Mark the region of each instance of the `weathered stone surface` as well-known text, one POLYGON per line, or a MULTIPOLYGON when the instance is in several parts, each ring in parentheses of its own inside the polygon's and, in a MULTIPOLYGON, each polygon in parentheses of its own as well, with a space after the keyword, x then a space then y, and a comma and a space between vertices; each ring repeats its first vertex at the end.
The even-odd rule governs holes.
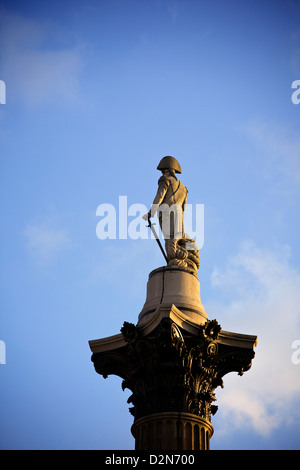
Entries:
POLYGON ((200 284, 197 275, 191 270, 187 268, 174 267, 164 266, 156 269, 150 273, 147 285, 147 291, 146 300, 142 310, 139 315, 139 325, 141 326, 148 320, 144 318, 155 311, 159 307, 169 307, 174 305, 186 315, 193 323, 198 324, 206 322, 208 317, 202 304, 200 296, 200 284))
MULTIPOLYGON (((171 308, 169 314, 165 311, 158 324, 152 323, 153 329, 144 335, 145 331, 132 323, 124 322, 120 335, 96 342, 89 342, 93 352, 92 359, 96 371, 105 378, 111 374, 117 375, 123 378, 122 389, 129 388, 132 393, 127 402, 132 405, 130 409, 136 423, 142 418, 162 413, 186 413, 207 422, 206 429, 210 428, 211 417, 217 410, 215 392, 216 387, 223 387, 223 376, 228 373, 234 371, 241 375, 251 367, 251 362, 254 356, 254 347, 256 343, 256 337, 227 332, 223 332, 217 321, 213 320, 197 326, 193 333, 184 329, 181 324, 176 322, 176 315, 171 319, 171 308)), ((186 448, 187 442, 180 442, 180 448, 186 448)), ((145 443, 139 433, 139 438, 145 450, 145 443)), ((210 437, 212 432, 207 433, 210 437)))

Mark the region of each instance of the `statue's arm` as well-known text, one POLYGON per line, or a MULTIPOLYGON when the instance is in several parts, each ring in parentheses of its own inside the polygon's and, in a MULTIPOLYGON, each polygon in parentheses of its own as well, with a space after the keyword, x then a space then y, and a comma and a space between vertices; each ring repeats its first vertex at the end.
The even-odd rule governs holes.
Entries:
POLYGON ((153 201, 151 208, 149 212, 143 216, 143 219, 146 220, 154 216, 157 211, 159 206, 163 201, 167 191, 170 184, 169 180, 164 176, 163 176, 159 179, 158 184, 158 188, 157 193, 153 201))
POLYGON ((158 184, 158 188, 157 193, 154 199, 150 210, 149 213, 142 217, 146 220, 147 218, 154 217, 154 216, 157 211, 159 206, 163 201, 167 191, 170 183, 168 179, 163 176, 159 179, 158 184))
POLYGON ((166 179, 160 178, 158 185, 158 188, 157 193, 153 201, 152 205, 160 205, 163 201, 169 186, 170 182, 166 179))

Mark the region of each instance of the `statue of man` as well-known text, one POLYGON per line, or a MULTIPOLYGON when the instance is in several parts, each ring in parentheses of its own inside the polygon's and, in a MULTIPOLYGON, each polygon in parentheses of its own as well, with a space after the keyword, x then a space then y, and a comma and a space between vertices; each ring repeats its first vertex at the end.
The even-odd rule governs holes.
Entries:
POLYGON ((181 173, 181 168, 179 163, 173 156, 165 156, 160 162, 157 169, 161 171, 162 175, 158 181, 158 189, 149 212, 142 217, 146 220, 154 216, 157 212, 161 229, 165 240, 165 244, 167 255, 169 265, 173 265, 189 267, 196 271, 200 267, 199 258, 199 252, 195 240, 190 240, 184 229, 184 224, 183 213, 186 204, 188 192, 187 188, 178 179, 176 174, 181 173))

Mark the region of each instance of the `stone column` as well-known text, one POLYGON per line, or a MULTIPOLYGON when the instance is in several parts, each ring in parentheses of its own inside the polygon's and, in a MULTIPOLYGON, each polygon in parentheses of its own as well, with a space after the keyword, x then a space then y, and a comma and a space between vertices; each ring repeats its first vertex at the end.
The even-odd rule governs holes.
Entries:
POLYGON ((130 411, 134 418, 132 429, 136 450, 208 450, 210 439, 213 433, 211 418, 217 411, 215 389, 219 386, 223 387, 223 376, 228 373, 234 371, 241 375, 251 367, 257 337, 223 331, 216 320, 209 320, 200 300, 200 285, 197 277, 186 269, 165 267, 154 271, 149 276, 146 302, 140 314, 137 325, 125 321, 120 334, 107 338, 90 341, 90 346, 93 353, 92 358, 96 372, 106 377, 111 373, 123 378, 122 389, 129 388, 132 393, 127 402, 131 404, 130 411))
POLYGON ((210 439, 213 433, 213 427, 209 421, 195 415, 189 413, 169 412, 152 414, 136 420, 130 430, 135 438, 135 450, 209 450, 210 444, 210 439))

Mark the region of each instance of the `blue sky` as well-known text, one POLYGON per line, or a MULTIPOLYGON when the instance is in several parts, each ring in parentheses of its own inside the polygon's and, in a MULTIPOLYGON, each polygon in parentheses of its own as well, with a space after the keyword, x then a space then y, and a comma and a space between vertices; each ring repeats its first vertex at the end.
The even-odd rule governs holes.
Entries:
POLYGON ((154 240, 98 240, 96 208, 103 203, 118 205, 119 195, 127 195, 129 205, 139 203, 150 206, 157 187, 157 164, 163 155, 173 155, 182 165, 182 180, 189 190, 189 203, 205 205, 205 241, 200 253, 201 299, 210 318, 216 318, 224 330, 259 335, 253 368, 242 377, 230 374, 224 378, 225 389, 216 391, 219 409, 212 422, 216 432, 211 441, 212 449, 300 449, 300 365, 292 363, 293 342, 300 339, 300 250, 299 246, 300 106, 292 103, 292 81, 300 79, 300 4, 296 1, 203 1, 183 0, 17 1, 1 1, 0 79, 6 83, 6 104, 0 104, 1 145, 0 232, 1 301, 0 338, 6 344, 6 364, 0 364, 0 444, 3 449, 134 449, 134 441, 130 431, 132 420, 126 401, 131 392, 121 390, 121 378, 111 377, 104 381, 92 368, 88 340, 117 334, 125 320, 135 323, 145 300, 148 272, 164 263, 154 240))

